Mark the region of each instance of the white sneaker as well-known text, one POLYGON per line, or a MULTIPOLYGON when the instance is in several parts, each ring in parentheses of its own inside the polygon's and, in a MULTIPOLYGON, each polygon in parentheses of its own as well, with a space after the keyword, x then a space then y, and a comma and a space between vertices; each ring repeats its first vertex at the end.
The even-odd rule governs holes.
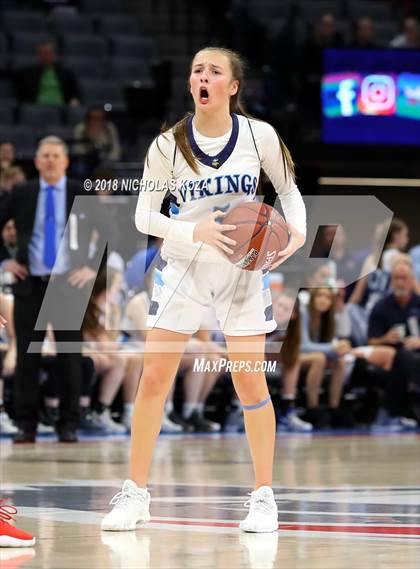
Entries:
POLYGON ((1 413, 0 411, 0 433, 3 434, 16 434, 18 431, 17 427, 15 426, 10 418, 6 412, 2 411, 1 413))
POLYGON ((183 432, 183 430, 182 426, 170 420, 168 416, 165 413, 164 415, 161 428, 161 432, 169 434, 170 433, 178 433, 183 432))
POLYGON ((101 528, 104 531, 128 531, 136 529, 136 524, 149 522, 151 518, 149 510, 150 500, 150 494, 146 489, 138 488, 136 484, 131 480, 126 480, 123 485, 122 490, 111 499, 110 504, 114 506, 112 510, 108 513, 102 521, 101 528))
POLYGON ((239 528, 246 532, 253 532, 257 533, 268 532, 273 532, 278 530, 278 512, 272 488, 266 486, 262 486, 250 494, 250 499, 244 503, 245 507, 249 506, 249 512, 245 519, 239 524, 239 528))
POLYGON ((285 421, 289 430, 295 432, 312 432, 313 428, 312 424, 308 422, 302 420, 297 413, 296 410, 291 410, 285 418, 285 421))
POLYGON ((102 413, 98 413, 94 411, 91 413, 93 421, 107 434, 125 434, 126 430, 125 426, 121 424, 114 421, 111 416, 109 409, 105 409, 102 413))

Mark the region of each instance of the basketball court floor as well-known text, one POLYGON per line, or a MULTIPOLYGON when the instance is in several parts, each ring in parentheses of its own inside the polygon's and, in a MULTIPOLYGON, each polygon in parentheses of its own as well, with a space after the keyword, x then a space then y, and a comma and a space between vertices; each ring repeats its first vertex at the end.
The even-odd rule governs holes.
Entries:
POLYGON ((36 534, 38 544, 32 549, 0 549, 0 569, 30 568, 57 569, 211 568, 220 569, 252 568, 265 569, 420 569, 420 438, 417 434, 383 435, 289 435, 278 436, 274 483, 275 495, 279 508, 279 532, 272 534, 244 534, 237 529, 238 522, 246 513, 244 506, 252 479, 251 464, 244 435, 178 436, 160 436, 156 452, 150 487, 152 498, 152 522, 133 532, 121 533, 101 532, 98 524, 109 508, 108 503, 127 474, 129 443, 126 437, 102 440, 89 438, 75 445, 60 445, 45 438, 35 445, 14 446, 7 440, 1 440, 1 495, 19 508, 18 525, 36 534))

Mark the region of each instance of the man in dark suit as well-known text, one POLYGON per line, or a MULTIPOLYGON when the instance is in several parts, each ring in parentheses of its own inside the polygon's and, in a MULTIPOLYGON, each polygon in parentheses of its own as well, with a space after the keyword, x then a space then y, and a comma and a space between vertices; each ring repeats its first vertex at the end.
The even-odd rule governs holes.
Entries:
POLYGON ((13 274, 16 280, 14 287, 14 318, 17 341, 17 362, 15 384, 16 423, 20 429, 14 442, 34 442, 38 418, 38 397, 40 353, 27 353, 32 341, 42 345, 47 323, 52 325, 58 347, 57 351, 58 373, 60 380, 60 418, 57 424, 57 431, 60 442, 77 442, 76 431, 79 414, 78 408, 82 374, 80 353, 82 336, 80 329, 81 313, 88 300, 83 288, 95 277, 104 250, 99 247, 94 258, 90 258, 89 251, 93 230, 98 232, 101 240, 105 240, 109 227, 93 196, 87 200, 90 204, 75 202, 75 197, 80 193, 79 184, 67 179, 65 174, 69 163, 67 148, 62 140, 51 135, 40 141, 35 159, 35 165, 40 175, 39 179, 14 187, 10 193, 0 204, 0 231, 10 218, 15 220, 18 246, 15 258, 4 262, 2 269, 13 274), (60 342, 68 348, 60 349, 60 342))
POLYGON ((27 102, 56 105, 69 105, 74 106, 79 104, 80 96, 80 91, 78 83, 75 76, 72 71, 66 68, 57 62, 55 47, 53 41, 46 41, 41 43, 37 47, 37 52, 38 64, 21 70, 16 78, 18 100, 27 102))

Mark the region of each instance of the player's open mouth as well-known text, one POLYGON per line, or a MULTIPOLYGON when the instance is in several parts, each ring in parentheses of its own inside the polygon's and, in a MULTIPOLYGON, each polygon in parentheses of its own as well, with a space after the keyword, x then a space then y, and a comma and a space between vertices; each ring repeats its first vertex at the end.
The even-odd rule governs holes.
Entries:
POLYGON ((205 87, 201 87, 200 89, 199 98, 200 103, 205 104, 207 104, 209 99, 209 95, 207 90, 205 87))

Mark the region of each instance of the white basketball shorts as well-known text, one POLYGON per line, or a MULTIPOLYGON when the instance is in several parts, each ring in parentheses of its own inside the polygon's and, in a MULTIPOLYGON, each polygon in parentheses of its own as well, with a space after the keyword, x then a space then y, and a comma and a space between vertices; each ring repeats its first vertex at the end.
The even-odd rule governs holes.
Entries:
POLYGON ((149 328, 160 328, 187 334, 192 334, 199 330, 208 309, 213 306, 221 331, 225 334, 235 336, 248 336, 272 332, 277 327, 273 314, 271 295, 268 282, 268 274, 261 271, 246 271, 223 259, 216 262, 178 258, 159 258, 155 270, 153 291, 147 324, 149 328))

